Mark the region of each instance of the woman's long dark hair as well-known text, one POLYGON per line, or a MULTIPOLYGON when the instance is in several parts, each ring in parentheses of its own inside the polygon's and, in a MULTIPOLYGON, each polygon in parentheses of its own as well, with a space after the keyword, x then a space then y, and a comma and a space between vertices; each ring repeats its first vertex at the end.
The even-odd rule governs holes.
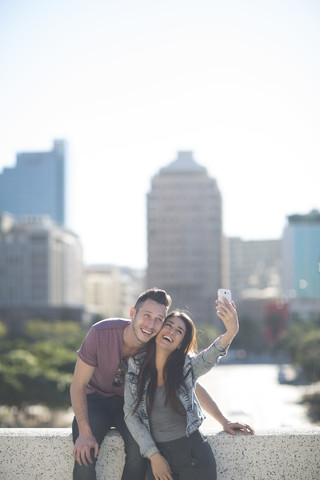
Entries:
MULTIPOLYGON (((183 368, 186 357, 188 353, 197 351, 196 328, 191 318, 186 312, 178 310, 173 310, 165 319, 164 324, 173 317, 179 317, 185 324, 186 328, 186 332, 179 348, 172 352, 165 363, 163 375, 166 394, 166 403, 169 403, 171 407, 177 411, 177 399, 176 394, 177 388, 181 385, 186 388, 183 376, 183 368)), ((146 345, 146 351, 141 364, 138 378, 137 395, 137 399, 134 411, 136 411, 142 399, 145 384, 148 378, 150 381, 147 393, 147 404, 149 412, 152 410, 157 384, 156 353, 155 337, 146 345)))

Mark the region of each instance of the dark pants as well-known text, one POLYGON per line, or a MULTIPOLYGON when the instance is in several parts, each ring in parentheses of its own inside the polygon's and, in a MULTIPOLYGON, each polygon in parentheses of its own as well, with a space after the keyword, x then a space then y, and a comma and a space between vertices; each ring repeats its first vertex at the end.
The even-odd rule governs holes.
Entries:
MULTIPOLYGON (((216 480, 216 463, 211 448, 206 439, 198 430, 187 437, 183 437, 179 439, 167 442, 156 443, 162 456, 166 458, 171 468, 173 480, 216 480)), ((154 480, 155 478, 152 473, 151 464, 149 462, 146 480, 154 480)))
MULTIPOLYGON (((144 480, 147 466, 147 460, 140 456, 140 451, 138 445, 131 435, 125 423, 124 418, 123 405, 124 401, 123 397, 118 396, 104 397, 94 394, 87 395, 89 421, 92 432, 100 447, 105 436, 112 426, 118 429, 123 438, 125 444, 126 462, 123 472, 122 480, 144 480)), ((96 474, 95 470, 96 462, 92 451, 91 455, 94 463, 84 466, 80 466, 75 460, 73 475, 73 480, 96 480, 96 474)), ((73 441, 75 442, 79 434, 77 422, 75 418, 72 425, 73 441)))

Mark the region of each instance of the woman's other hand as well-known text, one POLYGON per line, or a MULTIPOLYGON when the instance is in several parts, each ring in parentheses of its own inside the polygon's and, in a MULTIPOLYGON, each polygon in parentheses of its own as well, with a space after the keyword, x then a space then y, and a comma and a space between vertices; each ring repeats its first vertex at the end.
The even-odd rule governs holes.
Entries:
POLYGON ((153 474, 156 480, 173 480, 173 478, 171 474, 172 473, 168 462, 167 461, 160 453, 156 453, 150 457, 151 465, 153 474))

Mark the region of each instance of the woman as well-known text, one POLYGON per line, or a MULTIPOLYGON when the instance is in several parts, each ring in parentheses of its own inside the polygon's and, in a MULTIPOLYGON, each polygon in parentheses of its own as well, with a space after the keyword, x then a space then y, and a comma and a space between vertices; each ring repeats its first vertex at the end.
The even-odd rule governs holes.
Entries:
POLYGON ((227 330, 205 350, 196 355, 196 330, 192 320, 185 312, 174 310, 166 317, 163 327, 155 338, 147 344, 146 352, 131 358, 128 364, 125 386, 125 420, 131 433, 139 445, 141 455, 150 459, 150 463, 146 479, 167 480, 212 480, 216 479, 216 466, 213 454, 204 436, 198 431, 204 417, 195 394, 195 385, 198 378, 209 371, 217 362, 219 357, 226 354, 228 347, 239 329, 238 320, 235 304, 225 300, 216 302, 217 315, 221 318, 227 330))

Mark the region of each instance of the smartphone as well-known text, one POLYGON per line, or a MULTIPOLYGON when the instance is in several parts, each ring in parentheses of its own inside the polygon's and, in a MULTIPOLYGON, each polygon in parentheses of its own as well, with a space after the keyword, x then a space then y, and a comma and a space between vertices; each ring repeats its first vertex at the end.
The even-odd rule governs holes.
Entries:
POLYGON ((220 288, 218 291, 218 300, 221 302, 223 302, 223 298, 226 298, 230 304, 232 302, 232 298, 231 291, 228 289, 220 288))

